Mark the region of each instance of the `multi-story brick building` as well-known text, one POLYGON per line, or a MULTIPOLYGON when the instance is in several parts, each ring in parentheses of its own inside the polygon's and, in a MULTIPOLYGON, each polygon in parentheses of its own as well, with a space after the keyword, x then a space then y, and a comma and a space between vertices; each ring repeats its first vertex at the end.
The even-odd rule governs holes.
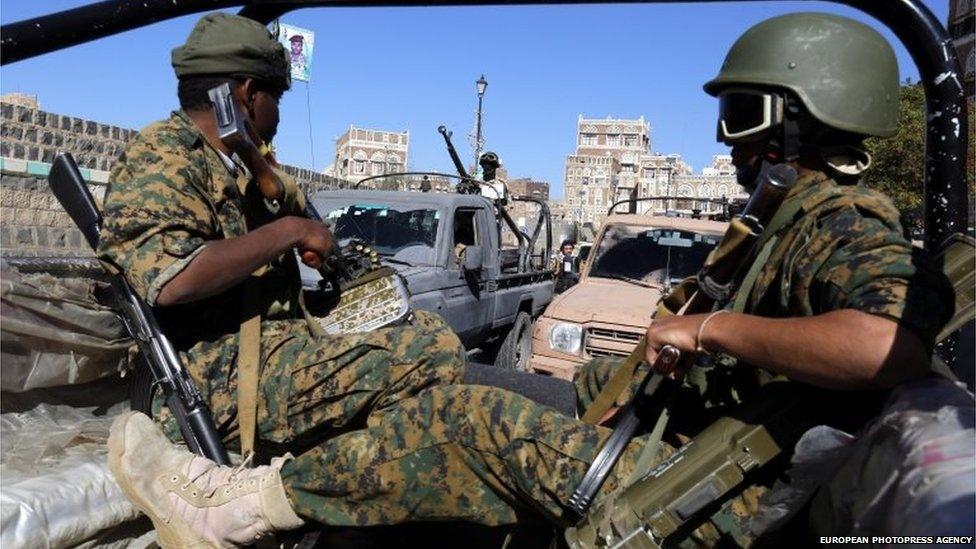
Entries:
MULTIPOLYGON (((519 178, 507 180, 506 185, 511 196, 526 196, 548 202, 549 198, 549 183, 541 181, 537 181, 530 178, 519 178)), ((538 218, 539 206, 531 202, 511 200, 507 207, 508 212, 517 225, 529 234, 534 230, 535 222, 538 218)))
POLYGON ((564 184, 565 202, 572 209, 575 219, 582 222, 600 222, 605 216, 608 207, 620 196, 629 196, 633 189, 639 185, 642 158, 650 152, 650 127, 643 117, 636 119, 587 119, 580 115, 577 122, 576 153, 567 156, 564 184))
POLYGON ((702 169, 702 176, 734 176, 736 172, 735 166, 732 163, 732 159, 731 155, 714 155, 712 158, 712 165, 702 169))
POLYGON ((667 195, 672 192, 671 183, 676 176, 683 175, 688 175, 693 173, 691 166, 684 162, 681 156, 677 154, 648 154, 641 159, 641 169, 640 184, 637 196, 656 196, 667 195))
MULTIPOLYGON (((568 217, 580 223, 592 222, 599 226, 613 203, 633 197, 646 197, 667 195, 712 198, 744 196, 744 192, 735 182, 735 170, 729 155, 714 155, 711 166, 705 168, 700 175, 695 175, 691 167, 677 154, 657 154, 651 152, 650 125, 641 117, 637 119, 585 119, 580 115, 577 126, 577 148, 575 153, 567 156, 565 168, 564 207, 568 217)), ((648 201, 638 203, 637 212, 664 210, 664 205, 648 201)), ((617 211, 628 211, 627 207, 619 206, 617 211)))
POLYGON ((406 171, 409 148, 409 132, 394 132, 360 128, 350 125, 349 129, 337 139, 334 164, 325 170, 327 174, 349 181, 357 182, 367 177, 406 171))

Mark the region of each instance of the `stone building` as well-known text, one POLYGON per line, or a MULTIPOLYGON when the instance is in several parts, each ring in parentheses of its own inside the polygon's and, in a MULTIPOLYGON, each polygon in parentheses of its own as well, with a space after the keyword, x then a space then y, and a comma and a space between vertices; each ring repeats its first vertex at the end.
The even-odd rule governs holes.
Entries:
MULTIPOLYGON (((704 199, 743 199, 748 197, 747 192, 736 182, 735 170, 729 155, 714 155, 710 166, 704 167, 699 175, 689 171, 673 174, 666 190, 660 195, 704 199)), ((707 212, 719 210, 722 206, 688 200, 675 200, 663 202, 658 201, 639 203, 638 212, 662 214, 669 210, 688 212, 697 209, 707 212)))
POLYGON ((949 10, 947 27, 964 73, 964 80, 968 98, 973 101, 976 88, 976 0, 949 0, 949 10))
MULTIPOLYGON (((711 164, 696 175, 679 154, 660 154, 651 152, 650 125, 641 117, 637 119, 585 119, 580 115, 577 126, 577 151, 567 157, 565 166, 564 209, 568 217, 580 223, 591 222, 598 226, 614 203, 634 197, 673 196, 685 196, 703 198, 740 197, 746 194, 735 182, 735 170, 729 155, 714 155, 711 164)), ((674 208, 679 205, 646 201, 637 203, 636 212, 664 211, 666 207, 674 208)), ((619 205, 615 211, 629 211, 628 205, 619 205)))
POLYGON ((667 195, 672 192, 671 183, 676 176, 683 175, 688 175, 693 173, 691 166, 684 162, 681 156, 677 154, 648 154, 641 159, 641 167, 640 184, 637 196, 646 197, 667 195))
POLYGON ((587 119, 580 115, 577 122, 576 152, 567 156, 564 178, 565 203, 573 209, 577 221, 599 223, 605 217, 607 209, 619 196, 628 196, 640 183, 642 157, 651 154, 650 126, 643 116, 637 119, 587 119))
POLYGON ((27 94, 16 92, 0 95, 0 103, 4 103, 16 106, 21 106, 32 109, 39 109, 40 107, 37 96, 32 94, 27 94))
MULTIPOLYGON (((549 183, 528 178, 509 179, 506 183, 510 196, 525 196, 538 199, 545 202, 549 202, 549 183)), ((539 212, 539 206, 531 202, 511 200, 506 208, 513 220, 525 232, 531 235, 539 212)))
POLYGON ((360 128, 350 125, 349 129, 337 139, 334 163, 327 169, 326 173, 348 181, 357 182, 367 177, 406 171, 409 147, 409 132, 394 132, 360 128))

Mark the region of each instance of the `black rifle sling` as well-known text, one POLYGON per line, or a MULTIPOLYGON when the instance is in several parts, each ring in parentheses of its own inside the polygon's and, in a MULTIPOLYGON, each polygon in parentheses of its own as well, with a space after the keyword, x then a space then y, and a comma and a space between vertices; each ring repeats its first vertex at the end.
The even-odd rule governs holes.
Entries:
MULTIPOLYGON (((649 373, 632 401, 621 410, 619 419, 612 432, 585 474, 583 479, 568 501, 573 520, 577 521, 584 516, 590 505, 644 419, 658 416, 670 405, 682 382, 654 373, 649 373)), ((676 365, 681 355, 677 348, 666 346, 659 353, 656 363, 661 362, 672 366, 676 365)))

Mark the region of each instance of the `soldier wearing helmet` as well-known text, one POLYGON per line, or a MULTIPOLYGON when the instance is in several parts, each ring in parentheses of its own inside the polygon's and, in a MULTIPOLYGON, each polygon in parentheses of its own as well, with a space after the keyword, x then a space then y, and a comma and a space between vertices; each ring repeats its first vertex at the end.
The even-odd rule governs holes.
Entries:
POLYGON ((501 164, 498 154, 491 151, 487 151, 480 156, 479 163, 482 169, 482 178, 485 183, 481 187, 481 194, 490 199, 507 200, 507 189, 505 180, 497 175, 501 164))
POLYGON ((866 25, 838 16, 808 12, 775 17, 751 28, 733 44, 717 76, 703 87, 720 101, 716 139, 730 146, 740 184, 752 189, 772 164, 790 163, 800 176, 780 212, 794 211, 776 232, 747 295, 736 296, 741 310, 713 317, 701 331, 705 317, 676 317, 652 324, 648 330, 649 358, 668 342, 688 351, 699 345, 800 381, 845 389, 883 387, 926 374, 935 336, 946 311, 939 285, 912 255, 911 245, 903 238, 898 213, 888 198, 865 187, 859 177, 870 166, 871 158, 862 141, 868 136, 890 137, 897 127, 898 71, 894 53, 881 35, 866 25), (851 342, 850 333, 865 334, 852 350, 837 342, 851 342))
MULTIPOLYGON (((771 164, 788 162, 800 175, 785 205, 791 214, 753 263, 754 283, 742 284, 729 313, 657 318, 647 331, 648 361, 666 343, 692 354, 722 353, 740 362, 734 369, 711 368, 689 382, 707 384, 691 394, 707 403, 696 417, 680 417, 663 440, 650 432, 632 439, 595 497, 599 504, 635 478, 663 472, 655 466, 675 451, 669 444, 697 431, 683 429, 729 408, 774 374, 824 389, 883 389, 927 373, 933 341, 946 313, 943 289, 912 256, 910 244, 902 238, 896 212, 887 199, 863 187, 857 177, 870 163, 860 139, 893 131, 897 77, 892 50, 876 32, 849 19, 821 14, 797 14, 770 19, 749 30, 733 47, 718 77, 705 90, 720 97, 719 139, 732 145, 739 177, 750 185, 771 164)), ((579 421, 517 395, 491 387, 456 385, 436 387, 397 402, 366 428, 320 442, 287 464, 276 462, 251 482, 230 482, 226 492, 210 490, 219 480, 234 481, 239 472, 191 455, 169 444, 143 415, 123 415, 113 426, 109 460, 128 493, 153 520, 163 544, 248 543, 267 530, 287 528, 294 514, 326 524, 363 526, 411 521, 457 519, 498 526, 540 516, 564 527, 573 524, 567 503, 611 433, 608 428, 579 421), (231 499, 265 502, 282 485, 288 502, 242 525, 235 535, 214 539, 212 531, 231 499), (132 465, 140 450, 156 456, 153 464, 132 465)), ((687 535, 700 544, 749 544, 756 536, 746 522, 757 509, 763 486, 750 486, 722 503, 701 499, 710 485, 680 505, 683 510, 715 509, 712 520, 687 535)), ((605 361, 588 368, 576 382, 581 410, 589 405, 615 364, 605 361)), ((612 542, 617 515, 598 522, 612 542)), ((652 547, 650 533, 637 529, 631 542, 652 547)), ((858 409, 837 406, 837 411, 855 421, 858 409)), ((272 415, 292 418, 290 410, 268 409, 272 415)), ((858 393, 854 400, 870 403, 875 400, 858 393)))

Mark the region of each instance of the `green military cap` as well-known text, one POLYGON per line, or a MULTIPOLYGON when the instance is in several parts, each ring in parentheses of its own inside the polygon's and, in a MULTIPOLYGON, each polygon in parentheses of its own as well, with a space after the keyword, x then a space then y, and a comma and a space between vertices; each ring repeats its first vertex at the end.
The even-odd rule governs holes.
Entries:
POLYGON ((202 75, 243 75, 286 88, 290 87, 289 61, 284 47, 276 41, 267 28, 254 20, 226 13, 217 12, 206 15, 198 21, 185 43, 172 51, 172 64, 178 78, 202 75))

